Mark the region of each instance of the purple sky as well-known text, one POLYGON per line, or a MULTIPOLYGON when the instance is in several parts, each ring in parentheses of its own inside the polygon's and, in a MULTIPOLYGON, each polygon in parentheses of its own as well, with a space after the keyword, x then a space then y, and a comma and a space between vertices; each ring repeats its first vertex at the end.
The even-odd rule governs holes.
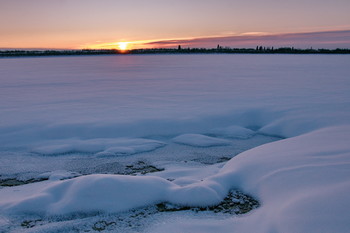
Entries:
POLYGON ((350 0, 286 0, 282 1, 272 0, 176 0, 130 0, 126 1, 110 0, 0 0, 0 48, 94 48, 110 46, 109 48, 117 47, 119 42, 130 42, 129 47, 149 46, 162 45, 158 41, 180 40, 192 47, 213 47, 217 44, 234 47, 248 47, 260 44, 268 46, 325 47, 333 48, 340 47, 349 47, 350 13, 350 0))
POLYGON ((277 47, 286 47, 307 48, 313 47, 314 48, 350 48, 350 30, 345 31, 334 31, 320 32, 298 33, 275 34, 257 35, 241 35, 221 37, 214 37, 200 38, 177 40, 172 40, 154 41, 145 44, 154 47, 175 47, 179 45, 193 47, 208 47, 206 48, 214 47, 218 44, 223 47, 250 48, 255 48, 256 46, 277 47))

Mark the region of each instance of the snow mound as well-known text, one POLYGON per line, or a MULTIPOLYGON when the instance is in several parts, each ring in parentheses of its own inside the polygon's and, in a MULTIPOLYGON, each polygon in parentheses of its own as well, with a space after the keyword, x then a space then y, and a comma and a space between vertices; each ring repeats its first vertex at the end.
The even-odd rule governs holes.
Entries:
POLYGON ((119 212, 156 203, 165 202, 169 202, 180 205, 203 206, 219 203, 222 198, 212 188, 199 184, 190 185, 183 187, 178 186, 163 178, 148 176, 137 176, 107 175, 95 174, 62 181, 51 181, 51 183, 39 184, 32 184, 29 192, 28 188, 22 193, 18 193, 18 189, 14 190, 9 189, 5 192, 1 192, 0 211, 5 211, 11 213, 34 213, 54 215, 75 213, 106 212, 119 212), (28 193, 32 193, 32 195, 28 197, 28 193))
POLYGON ((29 197, 21 197, 11 203, 2 204, 0 201, 1 207, 14 212, 57 214, 64 214, 76 212, 92 212, 96 211, 117 212, 134 208, 149 204, 163 201, 166 194, 166 188, 172 184, 164 179, 153 177, 140 177, 113 175, 89 175, 63 181, 58 181, 51 183, 48 187, 29 197))
POLYGON ((252 137, 256 134, 255 133, 254 131, 240 126, 235 125, 224 128, 220 128, 212 130, 212 133, 216 135, 223 136, 229 138, 247 139, 252 137))
POLYGON ((176 143, 181 144, 198 147, 206 147, 221 146, 225 146, 230 144, 230 141, 213 137, 211 137, 199 134, 183 134, 172 139, 172 141, 176 143))
POLYGON ((49 142, 45 145, 41 145, 33 148, 32 152, 44 155, 54 155, 72 153, 93 153, 100 156, 105 155, 130 155, 145 152, 152 151, 161 147, 165 146, 165 143, 159 141, 146 139, 134 138, 121 138, 111 139, 101 138, 99 139, 90 139, 86 140, 74 139, 58 140, 49 142))

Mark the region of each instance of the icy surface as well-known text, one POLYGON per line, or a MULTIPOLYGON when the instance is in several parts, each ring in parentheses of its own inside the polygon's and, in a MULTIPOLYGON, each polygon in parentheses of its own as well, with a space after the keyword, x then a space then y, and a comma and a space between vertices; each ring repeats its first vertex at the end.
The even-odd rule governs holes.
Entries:
MULTIPOLYGON (((25 231, 24 226, 34 227, 29 231, 73 231, 92 219, 100 224, 118 214, 165 201, 170 203, 191 206, 214 205, 221 201, 231 189, 238 189, 260 200, 261 206, 250 214, 238 218, 198 214, 180 213, 157 215, 145 219, 136 231, 161 232, 258 232, 264 233, 335 232, 350 232, 349 216, 350 203, 347 197, 350 192, 350 101, 349 56, 291 55, 157 55, 151 56, 103 56, 0 59, 0 179, 26 180, 44 178, 49 180, 20 186, 0 188, 0 231, 25 231), (161 171, 137 176, 116 175, 141 165, 152 171, 161 171), (113 214, 108 218, 101 213, 113 214)), ((121 228, 106 224, 112 231, 133 232, 128 224, 121 228)))

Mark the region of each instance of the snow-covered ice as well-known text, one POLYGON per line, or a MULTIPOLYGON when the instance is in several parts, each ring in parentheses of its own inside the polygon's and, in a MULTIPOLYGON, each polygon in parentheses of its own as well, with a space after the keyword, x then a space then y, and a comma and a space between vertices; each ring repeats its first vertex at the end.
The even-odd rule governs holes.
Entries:
POLYGON ((176 143, 183 144, 191 146, 203 147, 222 146, 229 145, 230 143, 228 140, 220 139, 203 135, 197 134, 182 134, 184 135, 180 135, 172 139, 172 141, 176 143))
MULTIPOLYGON (((0 188, 0 231, 14 231, 25 230, 16 219, 25 220, 31 216, 39 216, 39 221, 48 216, 54 220, 57 214, 98 213, 94 218, 104 213, 114 214, 163 202, 191 206, 217 205, 232 189, 238 189, 257 198, 262 206, 248 214, 237 217, 229 217, 183 213, 163 214, 150 218, 136 231, 155 232, 254 232, 268 233, 331 232, 350 233, 350 202, 347 197, 350 192, 350 80, 349 55, 150 55, 146 56, 101 56, 0 59, 0 142, 0 178, 23 176, 30 178, 50 178, 45 181, 18 186, 0 188), (161 167, 163 171, 136 176, 114 175, 116 167, 142 160, 161 167)), ((42 226, 34 226, 31 231, 70 231, 90 220, 82 218, 67 221, 51 220, 42 226)), ((127 228, 111 230, 128 232, 127 228)))
POLYGON ((246 139, 250 138, 255 135, 255 132, 253 130, 249 129, 239 126, 234 125, 232 126, 231 126, 224 128, 213 129, 211 133, 222 136, 231 138, 235 138, 246 139))

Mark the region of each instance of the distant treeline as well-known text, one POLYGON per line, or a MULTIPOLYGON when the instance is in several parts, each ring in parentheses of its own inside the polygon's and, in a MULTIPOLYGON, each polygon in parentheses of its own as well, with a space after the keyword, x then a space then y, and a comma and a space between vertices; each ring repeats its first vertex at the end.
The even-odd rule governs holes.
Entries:
POLYGON ((350 49, 339 49, 339 48, 331 50, 332 49, 311 49, 313 48, 305 49, 296 49, 293 47, 284 47, 278 48, 257 46, 255 49, 251 48, 238 48, 222 47, 218 45, 218 47, 210 49, 204 48, 183 48, 180 46, 176 49, 161 49, 163 48, 155 49, 137 49, 128 51, 129 54, 155 54, 170 53, 179 54, 204 53, 202 54, 209 53, 222 53, 243 54, 350 54, 350 49))
POLYGON ((307 49, 297 49, 293 47, 283 47, 279 48, 258 46, 255 48, 238 48, 222 47, 219 45, 215 48, 207 49, 209 48, 183 48, 179 45, 177 49, 169 48, 138 49, 136 49, 123 51, 115 49, 109 49, 95 50, 91 49, 75 50, 37 50, 33 51, 23 50, 0 50, 0 57, 10 57, 33 56, 56 56, 79 55, 90 55, 135 54, 213 54, 217 53, 230 54, 350 54, 350 49, 315 49, 311 48, 307 49))
POLYGON ((85 49, 81 50, 4 50, 0 51, 0 57, 11 57, 32 56, 58 56, 77 55, 93 55, 114 54, 118 54, 122 53, 117 50, 112 49, 104 50, 96 50, 85 49))

